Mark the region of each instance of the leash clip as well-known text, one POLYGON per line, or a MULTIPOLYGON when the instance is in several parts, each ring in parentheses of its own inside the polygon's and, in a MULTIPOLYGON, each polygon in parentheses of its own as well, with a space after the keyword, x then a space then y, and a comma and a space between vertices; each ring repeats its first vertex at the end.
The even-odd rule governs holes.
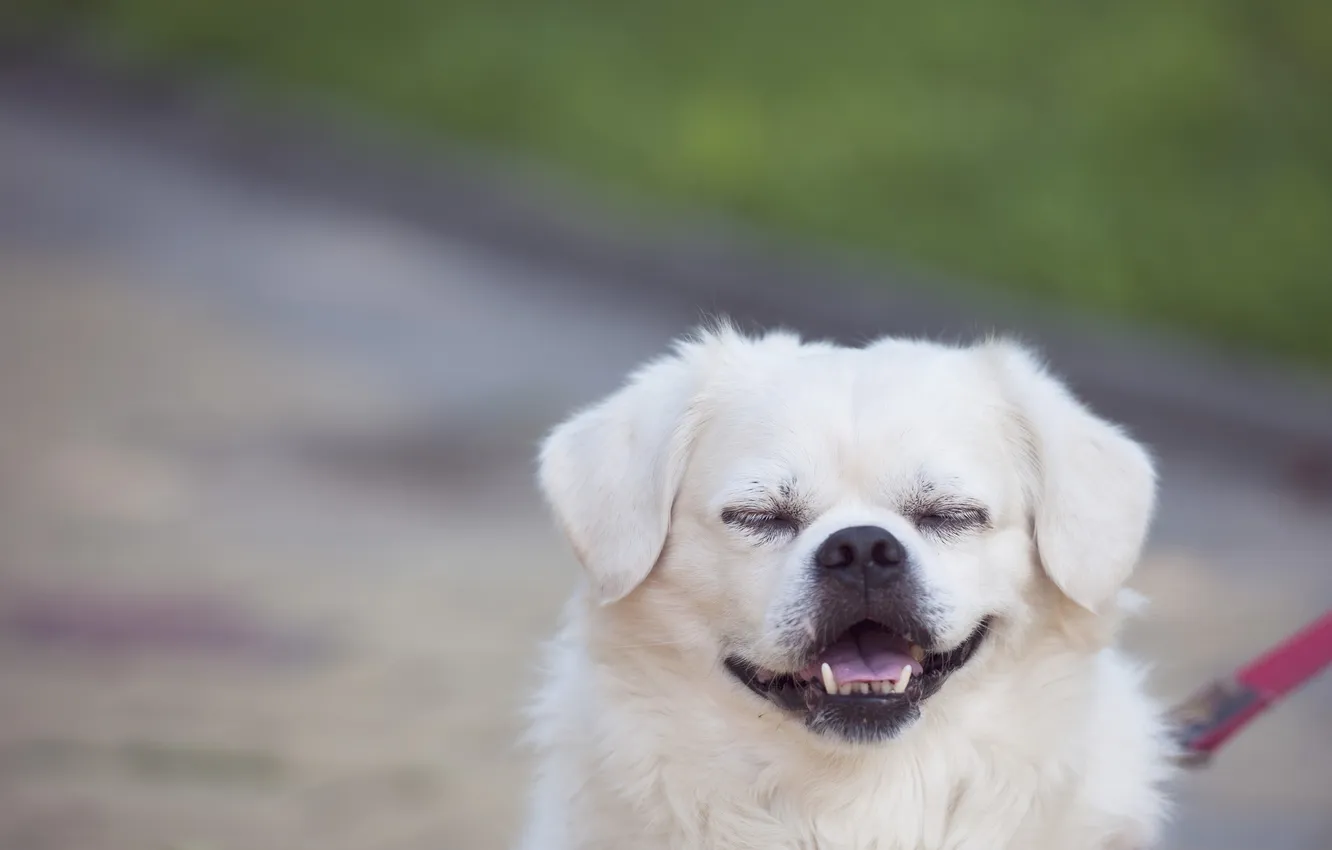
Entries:
POLYGON ((1190 768, 1205 766, 1210 762, 1216 747, 1232 734, 1263 707, 1263 702, 1256 692, 1233 680, 1219 680, 1199 691, 1171 712, 1171 717, 1175 740, 1179 747, 1175 761, 1182 766, 1190 768))

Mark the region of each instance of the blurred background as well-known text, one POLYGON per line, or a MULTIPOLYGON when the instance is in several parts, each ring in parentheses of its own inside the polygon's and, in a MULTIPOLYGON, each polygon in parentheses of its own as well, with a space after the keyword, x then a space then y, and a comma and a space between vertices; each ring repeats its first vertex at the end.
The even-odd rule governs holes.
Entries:
MULTIPOLYGON (((855 342, 886 332, 961 339, 999 329, 1034 340, 1086 398, 1153 446, 1163 474, 1160 518, 1135 585, 1154 601, 1127 641, 1154 662, 1153 688, 1170 701, 1231 670, 1332 606, 1332 7, 1322 0, 906 4, 494 2, 179 0, 9 0, 0 11, 0 849, 504 848, 516 835, 528 777, 519 710, 534 684, 534 653, 577 573, 530 482, 534 444, 544 430, 708 313, 855 342)), ((1324 676, 1250 729, 1208 769, 1182 779, 1171 848, 1310 850, 1332 846, 1332 683, 1324 676)))

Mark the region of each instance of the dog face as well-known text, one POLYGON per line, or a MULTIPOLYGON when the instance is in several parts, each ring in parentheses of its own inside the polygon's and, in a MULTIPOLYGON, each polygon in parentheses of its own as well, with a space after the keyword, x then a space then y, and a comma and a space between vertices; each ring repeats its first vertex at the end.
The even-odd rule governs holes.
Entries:
POLYGON ((1005 342, 962 349, 889 339, 860 350, 802 342, 782 333, 751 340, 727 329, 703 334, 635 375, 624 389, 557 428, 542 450, 542 486, 603 604, 616 604, 630 593, 656 594, 664 619, 676 619, 704 651, 696 663, 798 717, 814 732, 853 742, 885 740, 909 725, 957 669, 985 662, 985 643, 994 631, 1019 629, 1051 586, 1089 612, 1109 604, 1138 556, 1153 505, 1154 473, 1145 452, 1113 426, 1093 416, 1023 350, 1005 342))

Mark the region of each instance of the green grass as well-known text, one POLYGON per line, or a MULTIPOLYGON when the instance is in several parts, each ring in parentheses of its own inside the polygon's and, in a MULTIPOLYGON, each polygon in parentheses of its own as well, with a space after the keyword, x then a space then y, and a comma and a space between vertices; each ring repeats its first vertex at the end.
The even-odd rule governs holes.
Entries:
POLYGON ((129 60, 160 69, 222 71, 265 89, 330 95, 405 125, 532 157, 617 192, 721 210, 818 245, 847 246, 1092 312, 1127 317, 1332 368, 1332 3, 1327 0, 1117 0, 921 3, 796 3, 789 0, 655 3, 584 0, 419 0, 84 0, 70 13, 129 60))

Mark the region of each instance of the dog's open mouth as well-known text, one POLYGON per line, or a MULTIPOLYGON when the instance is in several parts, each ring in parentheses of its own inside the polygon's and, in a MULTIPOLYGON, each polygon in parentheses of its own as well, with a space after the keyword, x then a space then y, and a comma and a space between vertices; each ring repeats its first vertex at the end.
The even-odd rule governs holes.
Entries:
POLYGON ((813 655, 809 663, 797 673, 779 673, 764 669, 736 656, 727 657, 725 665, 730 673, 756 693, 788 711, 805 716, 807 724, 814 730, 833 732, 855 740, 887 738, 918 716, 919 704, 938 690, 947 677, 967 663, 982 643, 992 624, 987 618, 961 645, 946 651, 932 651, 871 620, 860 621, 813 655))

